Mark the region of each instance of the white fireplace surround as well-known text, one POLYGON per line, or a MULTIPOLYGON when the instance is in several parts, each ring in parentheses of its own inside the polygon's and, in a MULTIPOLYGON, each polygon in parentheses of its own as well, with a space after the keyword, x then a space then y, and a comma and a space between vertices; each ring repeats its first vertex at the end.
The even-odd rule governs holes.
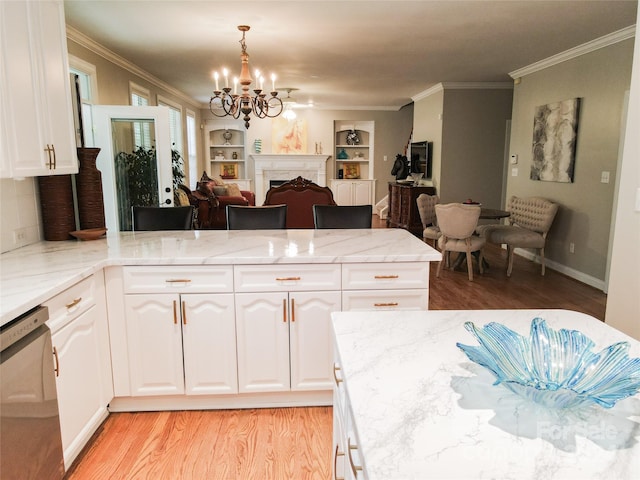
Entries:
POLYGON ((299 176, 312 181, 321 186, 326 186, 326 165, 329 155, 285 154, 255 154, 250 156, 254 160, 256 205, 262 205, 271 180, 290 180, 299 176))

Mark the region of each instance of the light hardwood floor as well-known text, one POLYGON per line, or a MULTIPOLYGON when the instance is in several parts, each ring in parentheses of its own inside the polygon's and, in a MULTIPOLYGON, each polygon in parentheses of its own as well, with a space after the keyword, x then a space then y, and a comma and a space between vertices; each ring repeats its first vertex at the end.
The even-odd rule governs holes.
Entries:
MULTIPOLYGON (((66 480, 138 479, 169 480, 291 480, 330 480, 332 464, 332 412, 330 407, 174 412, 117 413, 110 415, 76 462, 66 480)), ((474 282, 469 282, 465 268, 457 271, 443 270, 440 278, 435 278, 437 263, 431 266, 430 309, 481 309, 560 308, 581 311, 603 320, 607 295, 595 289, 547 268, 546 276, 540 276, 540 266, 516 255, 512 276, 508 279, 505 272, 506 252, 495 246, 487 246, 485 253, 491 268, 483 275, 474 275, 474 282)), ((384 222, 377 221, 373 227, 384 228, 384 222)))

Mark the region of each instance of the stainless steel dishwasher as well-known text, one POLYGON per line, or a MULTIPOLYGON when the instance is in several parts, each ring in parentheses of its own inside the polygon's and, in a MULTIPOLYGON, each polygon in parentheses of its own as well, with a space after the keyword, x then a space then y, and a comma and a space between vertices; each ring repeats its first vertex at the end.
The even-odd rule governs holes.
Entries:
POLYGON ((0 476, 3 480, 48 479, 61 479, 64 475, 63 453, 60 429, 51 332, 45 323, 48 318, 47 307, 38 307, 0 328, 0 476))

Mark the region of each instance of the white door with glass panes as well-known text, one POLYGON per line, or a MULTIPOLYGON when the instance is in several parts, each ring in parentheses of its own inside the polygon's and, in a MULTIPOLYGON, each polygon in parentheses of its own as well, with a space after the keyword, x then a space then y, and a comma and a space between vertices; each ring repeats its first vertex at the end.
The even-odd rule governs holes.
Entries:
POLYGON ((102 173, 102 180, 106 227, 113 232, 132 230, 131 213, 131 206, 173 206, 173 186, 169 108, 160 106, 149 107, 143 106, 101 106, 93 106, 96 146, 101 148, 97 161, 98 168, 102 173))

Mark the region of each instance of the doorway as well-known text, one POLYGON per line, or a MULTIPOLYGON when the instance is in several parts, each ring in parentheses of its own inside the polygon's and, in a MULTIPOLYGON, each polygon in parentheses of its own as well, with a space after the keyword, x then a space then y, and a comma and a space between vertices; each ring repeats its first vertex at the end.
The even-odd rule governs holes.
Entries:
POLYGON ((97 166, 101 170, 104 201, 106 227, 111 231, 132 231, 131 206, 173 206, 173 196, 170 134, 169 125, 169 108, 161 106, 152 107, 130 106, 93 106, 93 114, 95 129, 95 143, 101 150, 97 160, 97 166))

